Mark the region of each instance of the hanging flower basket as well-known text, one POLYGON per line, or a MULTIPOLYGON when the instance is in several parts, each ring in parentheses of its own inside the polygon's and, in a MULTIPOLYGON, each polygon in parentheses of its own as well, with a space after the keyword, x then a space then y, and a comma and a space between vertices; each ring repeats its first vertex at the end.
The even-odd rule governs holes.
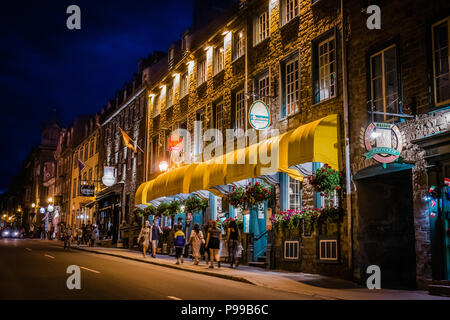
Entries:
POLYGON ((254 183, 250 183, 244 187, 237 187, 233 186, 232 191, 227 197, 230 204, 231 204, 236 208, 240 208, 243 210, 247 210, 252 207, 255 207, 259 204, 270 199, 271 199, 272 187, 260 182, 256 182, 254 183))
POLYGON ((342 173, 339 172, 333 169, 326 163, 322 168, 319 169, 309 177, 309 183, 313 186, 314 191, 326 193, 330 193, 335 190, 341 190, 341 183, 342 173))
POLYGON ((188 198, 184 201, 184 203, 186 212, 191 213, 205 210, 208 206, 208 201, 206 200, 204 200, 196 196, 192 196, 188 198))

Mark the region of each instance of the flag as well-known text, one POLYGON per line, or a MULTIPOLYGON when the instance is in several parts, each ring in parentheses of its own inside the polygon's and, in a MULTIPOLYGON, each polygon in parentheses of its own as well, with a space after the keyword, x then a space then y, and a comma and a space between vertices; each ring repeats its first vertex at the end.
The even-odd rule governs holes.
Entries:
POLYGON ((446 186, 450 186, 450 178, 444 178, 444 182, 446 186))
POLYGON ((125 145, 130 148, 135 152, 137 152, 136 148, 129 142, 133 140, 120 128, 119 128, 121 131, 124 141, 125 145))
POLYGON ((85 165, 82 160, 78 158, 78 164, 79 172, 80 172, 86 167, 86 163, 85 165))

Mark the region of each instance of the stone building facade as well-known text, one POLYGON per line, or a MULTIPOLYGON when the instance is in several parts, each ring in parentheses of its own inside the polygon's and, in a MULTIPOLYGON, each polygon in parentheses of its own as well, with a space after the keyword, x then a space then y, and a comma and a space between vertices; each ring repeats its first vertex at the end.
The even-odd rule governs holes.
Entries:
POLYGON ((432 184, 442 188, 449 157, 448 151, 439 150, 440 162, 430 163, 426 153, 418 141, 425 137, 448 133, 450 116, 448 111, 450 88, 448 73, 448 15, 450 7, 448 1, 375 1, 381 8, 381 30, 369 30, 365 23, 369 16, 361 7, 366 8, 362 1, 353 0, 345 2, 346 22, 346 39, 348 54, 348 85, 351 129, 350 133, 353 211, 354 277, 363 281, 366 277, 366 267, 372 264, 379 265, 386 284, 397 286, 423 287, 432 279, 444 279, 432 268, 432 225, 428 203, 424 198, 432 184), (372 121, 397 124, 403 138, 402 162, 387 165, 385 169, 373 159, 367 159, 362 155, 367 151, 361 143, 361 131, 372 121), (444 74, 440 87, 436 88, 436 70, 444 74), (429 174, 436 170, 444 173, 432 183, 429 174), (441 49, 441 69, 436 63, 438 49, 441 49), (444 25, 445 29, 438 35, 444 39, 438 39, 437 27, 444 25), (440 96, 435 96, 435 89, 440 90, 440 96))

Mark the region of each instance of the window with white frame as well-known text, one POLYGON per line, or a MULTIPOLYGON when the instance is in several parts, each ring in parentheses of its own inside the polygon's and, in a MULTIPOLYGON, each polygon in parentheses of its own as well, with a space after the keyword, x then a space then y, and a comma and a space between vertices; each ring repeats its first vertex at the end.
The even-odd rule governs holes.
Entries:
POLYGON ((398 73, 396 45, 392 45, 370 56, 370 76, 372 112, 374 112, 375 118, 374 116, 375 121, 388 122, 395 120, 395 115, 399 114, 399 96, 398 73))
MULTIPOLYGON (((217 129, 218 131, 219 132, 223 132, 223 101, 221 101, 214 104, 214 129, 217 129)), ((216 141, 218 141, 217 139, 220 137, 216 136, 216 141)))
POLYGON ((299 0, 281 0, 281 21, 282 21, 281 25, 285 25, 299 15, 300 9, 300 7, 299 0))
POLYGON ((206 59, 202 58, 204 59, 199 60, 197 64, 197 84, 198 86, 202 84, 206 81, 206 71, 207 73, 206 64, 206 59))
POLYGON ((315 95, 314 102, 316 103, 336 96, 336 55, 335 40, 334 36, 328 38, 321 42, 316 45, 317 59, 317 64, 315 67, 316 69, 317 79, 315 79, 315 95))
POLYGON ((180 98, 185 97, 189 92, 189 76, 187 72, 183 74, 182 74, 180 78, 180 98))
POLYGON ((299 258, 300 245, 299 241, 285 241, 284 244, 284 259, 289 260, 298 260, 299 258))
POLYGON ((218 46, 214 48, 213 55, 213 69, 214 75, 218 74, 219 72, 223 70, 224 66, 224 49, 223 44, 222 46, 218 46))
POLYGON ((233 60, 237 59, 244 55, 244 49, 245 51, 244 42, 244 31, 242 30, 240 30, 233 33, 233 44, 232 48, 233 54, 233 60))
POLYGON ((258 44, 264 40, 269 37, 269 15, 268 11, 266 11, 255 17, 254 22, 254 45, 258 44))
POLYGON ((235 110, 235 116, 234 114, 235 120, 235 129, 240 129, 245 130, 245 119, 246 121, 245 114, 245 97, 244 90, 240 90, 235 93, 234 102, 235 110))
POLYGON ((173 104, 173 86, 171 85, 172 86, 168 86, 166 96, 166 108, 168 108, 172 106, 173 104))
POLYGON ((322 260, 337 260, 337 241, 338 240, 335 239, 331 240, 319 240, 319 259, 322 260))
POLYGON ((450 56, 449 44, 450 36, 450 16, 432 25, 432 39, 433 61, 433 72, 434 96, 435 104, 439 106, 450 102, 450 70, 449 72, 450 56))
POLYGON ((160 114, 161 106, 161 95, 158 95, 154 97, 153 110, 153 116, 156 116, 160 114))
POLYGON ((267 104, 269 99, 270 93, 270 79, 268 74, 266 74, 258 79, 258 99, 263 101, 267 104))
POLYGON ((285 92, 284 96, 285 102, 285 115, 291 115, 297 111, 297 106, 299 90, 299 65, 298 58, 296 57, 288 61, 284 64, 285 70, 285 77, 284 81, 285 85, 285 92))
POLYGON ((289 209, 294 210, 301 210, 302 206, 302 185, 301 181, 299 181, 288 176, 288 201, 289 199, 288 205, 289 209))
POLYGON ((196 112, 196 124, 194 128, 194 153, 195 155, 202 154, 203 152, 203 138, 205 130, 206 125, 205 120, 205 109, 203 108, 196 112))

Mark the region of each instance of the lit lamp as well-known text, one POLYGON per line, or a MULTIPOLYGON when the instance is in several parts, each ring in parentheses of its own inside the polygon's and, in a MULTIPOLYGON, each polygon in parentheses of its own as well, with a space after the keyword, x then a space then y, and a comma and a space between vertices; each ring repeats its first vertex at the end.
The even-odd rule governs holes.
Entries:
POLYGON ((116 180, 116 179, 114 175, 114 167, 104 167, 104 175, 102 178, 102 182, 108 187, 113 186, 116 180))
POLYGON ((53 202, 53 198, 51 197, 49 197, 48 200, 49 203, 52 203, 53 202))
POLYGON ((168 161, 161 161, 159 164, 159 168, 161 172, 167 171, 168 170, 168 166, 169 166, 167 162, 168 161))
POLYGON ((48 212, 51 212, 49 213, 53 212, 54 208, 53 205, 49 204, 47 208, 48 212))
POLYGON ((45 213, 45 208, 41 207, 40 209, 40 213, 43 214, 45 213))
POLYGON ((34 204, 33 202, 31 206, 33 207, 31 208, 33 208, 37 207, 36 206, 35 202, 34 204))

